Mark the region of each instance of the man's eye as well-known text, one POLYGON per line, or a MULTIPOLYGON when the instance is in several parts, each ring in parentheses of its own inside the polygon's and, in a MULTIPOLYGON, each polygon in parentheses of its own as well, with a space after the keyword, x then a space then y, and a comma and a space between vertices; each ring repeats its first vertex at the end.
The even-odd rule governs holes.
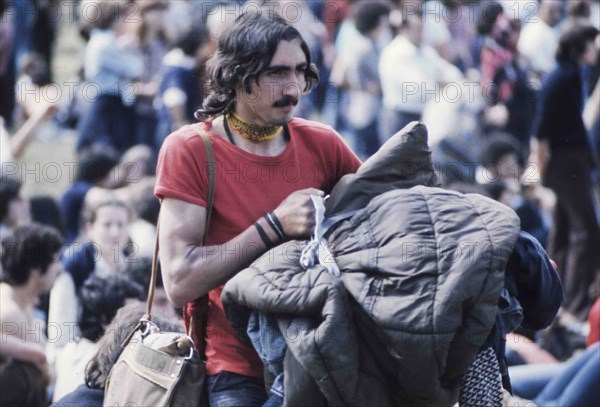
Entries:
POLYGON ((269 73, 269 76, 272 77, 277 78, 285 76, 283 71, 273 71, 269 73))

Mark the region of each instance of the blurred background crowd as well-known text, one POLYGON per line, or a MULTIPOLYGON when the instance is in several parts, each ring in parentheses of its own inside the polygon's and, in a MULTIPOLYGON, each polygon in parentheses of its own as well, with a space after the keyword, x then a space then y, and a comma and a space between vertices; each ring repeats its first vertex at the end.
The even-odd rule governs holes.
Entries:
MULTIPOLYGON (((415 119, 427 124, 434 163, 444 187, 486 195, 515 209, 524 229, 539 240, 556 263, 565 293, 563 309, 552 327, 540 334, 521 330, 508 339, 510 364, 541 368, 515 373, 517 377, 544 378, 522 390, 523 397, 534 399, 552 379, 565 370, 574 353, 598 341, 600 278, 600 206, 599 202, 600 126, 599 0, 228 0, 61 0, 0 0, 0 237, 15 245, 42 239, 54 249, 32 256, 2 247, 2 405, 8 405, 5 389, 14 389, 14 398, 34 387, 55 402, 84 382, 100 384, 107 367, 101 361, 84 371, 116 313, 124 304, 145 299, 160 203, 153 195, 156 156, 165 137, 177 128, 195 121, 194 114, 204 96, 204 65, 216 49, 218 38, 242 11, 277 11, 304 35, 320 73, 319 86, 301 100, 296 115, 328 124, 335 128, 362 159, 368 158, 392 135, 415 119), (58 255, 63 269, 51 279, 47 276, 58 255)), ((179 312, 170 306, 163 291, 156 298, 167 320, 177 321, 179 312)), ((600 367, 598 347, 591 359, 600 367)), ((573 383, 574 373, 565 382, 573 383)))

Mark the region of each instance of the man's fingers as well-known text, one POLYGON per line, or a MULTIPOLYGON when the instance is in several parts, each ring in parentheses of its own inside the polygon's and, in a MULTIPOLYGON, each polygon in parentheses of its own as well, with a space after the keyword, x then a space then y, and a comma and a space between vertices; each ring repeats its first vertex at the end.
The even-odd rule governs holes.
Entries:
POLYGON ((297 193, 304 195, 312 195, 323 196, 324 194, 324 192, 318 189, 314 188, 308 188, 301 190, 297 191, 297 193))

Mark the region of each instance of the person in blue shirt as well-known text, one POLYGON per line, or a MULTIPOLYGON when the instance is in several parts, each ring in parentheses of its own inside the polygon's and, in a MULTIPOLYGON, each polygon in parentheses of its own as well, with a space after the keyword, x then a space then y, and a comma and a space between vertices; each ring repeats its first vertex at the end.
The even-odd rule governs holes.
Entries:
POLYGON ((191 30, 178 42, 177 46, 167 53, 163 59, 163 65, 161 75, 161 81, 156 102, 158 109, 158 123, 155 141, 155 150, 158 151, 167 135, 184 125, 195 122, 194 113, 202 103, 203 98, 202 81, 204 64, 210 56, 214 48, 207 30, 201 27, 196 27, 191 30))
POLYGON ((133 106, 135 101, 136 87, 133 81, 141 76, 143 71, 143 61, 141 56, 119 43, 119 38, 125 33, 125 25, 128 18, 126 6, 118 2, 99 2, 96 6, 98 10, 98 17, 93 22, 94 26, 84 54, 84 71, 86 83, 82 91, 84 98, 91 102, 89 109, 82 117, 78 127, 79 137, 77 143, 77 152, 93 144, 107 145, 122 153, 136 143, 135 134, 135 112, 133 106))

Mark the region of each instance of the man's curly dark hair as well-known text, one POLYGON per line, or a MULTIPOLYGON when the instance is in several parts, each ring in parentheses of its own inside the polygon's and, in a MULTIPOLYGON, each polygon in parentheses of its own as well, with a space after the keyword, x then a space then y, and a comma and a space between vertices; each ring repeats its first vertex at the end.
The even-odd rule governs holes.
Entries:
POLYGON ((31 271, 35 269, 39 269, 41 274, 45 274, 50 264, 57 260, 56 256, 60 253, 63 242, 59 232, 53 227, 33 223, 26 225, 17 227, 11 235, 5 238, 2 242, 2 254, 1 258, 3 270, 0 280, 12 286, 21 286, 27 283, 29 279, 31 271))

